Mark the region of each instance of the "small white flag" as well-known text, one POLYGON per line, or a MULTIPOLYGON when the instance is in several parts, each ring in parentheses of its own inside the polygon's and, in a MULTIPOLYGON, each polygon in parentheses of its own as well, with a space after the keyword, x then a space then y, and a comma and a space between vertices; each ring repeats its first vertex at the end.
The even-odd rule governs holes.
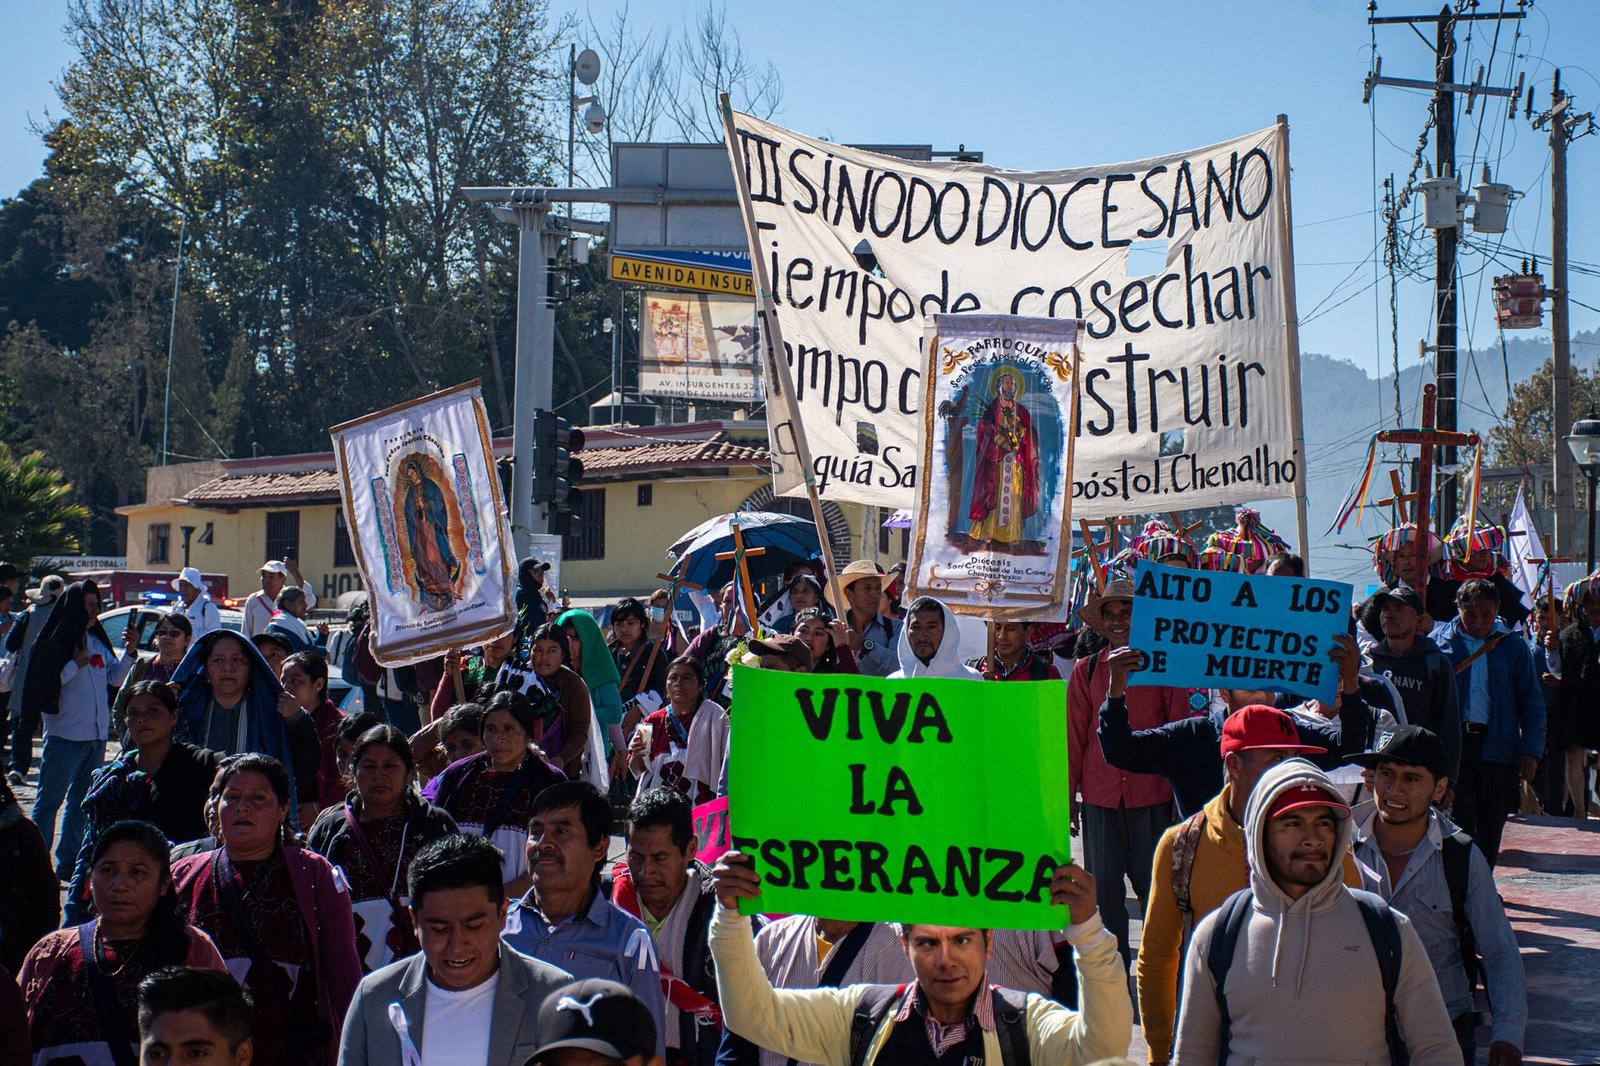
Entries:
POLYGON ((1527 506, 1523 489, 1520 487, 1508 521, 1508 555, 1511 582, 1523 592, 1523 604, 1531 608, 1536 599, 1541 571, 1546 555, 1541 537, 1527 506))

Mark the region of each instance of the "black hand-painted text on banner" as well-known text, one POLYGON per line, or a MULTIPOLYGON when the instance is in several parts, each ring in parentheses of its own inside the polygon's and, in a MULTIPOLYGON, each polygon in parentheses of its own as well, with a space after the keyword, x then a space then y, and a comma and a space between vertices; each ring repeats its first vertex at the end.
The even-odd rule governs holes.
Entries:
POLYGON ((1073 498, 1081 518, 1295 496, 1303 467, 1291 399, 1300 382, 1288 350, 1282 263, 1287 176, 1283 136, 1277 127, 1219 145, 1135 163, 1036 173, 1001 171, 971 163, 916 163, 815 140, 737 113, 729 151, 750 189, 751 248, 769 281, 769 307, 783 344, 768 355, 790 366, 792 396, 768 375, 769 420, 777 489, 795 495, 804 489, 793 427, 804 425, 816 482, 825 497, 896 507, 913 506, 923 393, 919 339, 928 316, 974 312, 1083 320, 1082 389, 1073 498))

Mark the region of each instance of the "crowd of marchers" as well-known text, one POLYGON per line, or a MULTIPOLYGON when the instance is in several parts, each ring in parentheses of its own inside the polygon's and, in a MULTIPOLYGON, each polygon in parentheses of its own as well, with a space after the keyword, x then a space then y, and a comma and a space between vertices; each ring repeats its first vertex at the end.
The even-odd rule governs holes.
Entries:
POLYGON ((730 584, 697 632, 685 628, 666 589, 620 599, 600 615, 562 605, 535 558, 518 568, 515 631, 478 648, 399 670, 378 665, 365 605, 332 627, 310 621, 315 598, 290 561, 269 561, 233 629, 193 569, 173 581, 179 599, 154 619, 152 656, 134 624, 114 643, 96 584, 0 567, 0 689, 6 689, 0 803, 0 1064, 221 1062, 273 1066, 575 1066, 593 1063, 771 1066, 923 1063, 1084 1064, 1126 1057, 1137 1023, 1152 1064, 1290 1061, 1452 1063, 1520 1064, 1527 1020, 1523 962, 1493 878, 1504 826, 1519 809, 1588 817, 1594 747, 1600 744, 1600 575, 1530 596, 1507 579, 1502 530, 1466 523, 1423 546, 1404 525, 1374 545, 1378 583, 1327 656, 1339 685, 1332 703, 1269 692, 1171 688, 1129 683, 1150 650, 1129 645, 1135 561, 1302 578, 1305 564, 1244 509, 1199 548, 1181 531, 1153 522, 1122 551, 1096 561, 1087 593, 1067 624, 991 623, 987 648, 963 648, 957 617, 938 598, 906 595, 904 573, 858 559, 827 575, 817 560, 797 560, 752 617, 730 584), (743 915, 762 882, 747 854, 699 863, 693 808, 726 795, 734 715, 733 663, 765 670, 996 682, 1065 680, 1066 752, 1017 751, 1017 759, 1066 761, 1079 862, 1060 864, 1049 891, 1068 919, 1054 932, 858 922, 823 914, 743 915), (329 677, 358 694, 335 706, 329 677), (35 790, 27 811, 10 786, 35 790))

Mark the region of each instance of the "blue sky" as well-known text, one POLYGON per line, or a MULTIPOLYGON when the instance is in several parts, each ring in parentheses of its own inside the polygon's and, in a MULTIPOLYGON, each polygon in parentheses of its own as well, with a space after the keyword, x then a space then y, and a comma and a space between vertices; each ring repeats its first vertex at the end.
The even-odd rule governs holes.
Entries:
MULTIPOLYGON (((1116 162, 1215 142, 1271 124, 1280 111, 1290 116, 1299 308, 1303 350, 1347 357, 1374 374, 1390 366, 1387 275, 1374 285, 1374 178, 1406 172, 1427 112, 1426 93, 1380 89, 1370 112, 1359 97, 1373 42, 1363 0, 1168 0, 872 3, 861 0, 814 0, 802 6, 754 2, 728 4, 728 18, 751 55, 775 62, 786 86, 779 121, 801 131, 855 143, 928 143, 981 149, 992 164, 1024 169, 1116 162)), ((66 0, 6 0, 15 46, 0 71, 0 194, 16 190, 38 174, 44 150, 27 126, 58 107, 51 82, 74 57, 60 34, 66 0)), ((1600 106, 1600 78, 1580 64, 1600 53, 1600 4, 1590 0, 1540 0, 1520 26, 1504 23, 1488 81, 1500 85, 1521 70, 1536 88, 1535 109, 1546 106, 1552 68, 1558 65, 1581 110, 1600 106)), ((1503 101, 1480 101, 1473 116, 1460 117, 1460 160, 1490 158, 1500 179, 1527 193, 1513 208, 1501 255, 1509 261, 1549 249, 1548 146, 1520 115, 1508 125, 1503 101)), ((1600 137, 1574 143, 1570 161, 1572 255, 1577 262, 1600 262, 1600 200, 1584 195, 1600 176, 1600 137)), ((1502 270, 1470 252, 1463 261, 1465 328, 1479 349, 1497 345, 1488 280, 1502 270)), ((1403 280, 1398 298, 1400 366, 1413 365, 1418 338, 1432 332, 1430 285, 1403 280)), ((1428 77, 1432 55, 1406 27, 1379 27, 1376 41, 1387 75, 1428 77)), ((629 17, 640 27, 683 25, 698 0, 632 0, 629 17)), ((1458 80, 1489 61, 1493 25, 1485 23, 1459 34, 1458 80)), ((1600 309, 1600 276, 1573 274, 1573 298, 1600 309)), ((553 9, 606 22, 620 4, 597 2, 587 7, 555 3, 553 9)), ((1409 5, 1382 0, 1379 15, 1435 11, 1437 0, 1409 5)), ((1600 313, 1574 305, 1574 330, 1600 327, 1600 313)), ((1495 10, 1499 0, 1482 0, 1479 10, 1495 10)))

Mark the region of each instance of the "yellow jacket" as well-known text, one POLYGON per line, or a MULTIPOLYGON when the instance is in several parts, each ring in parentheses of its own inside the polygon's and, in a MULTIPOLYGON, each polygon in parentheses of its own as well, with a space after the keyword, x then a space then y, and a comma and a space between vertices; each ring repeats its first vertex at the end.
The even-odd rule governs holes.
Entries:
MULTIPOLYGON (((720 1003, 726 1029, 764 1048, 796 1060, 832 1066, 849 1066, 849 1046, 853 1014, 866 986, 808 989, 774 989, 757 959, 750 920, 718 905, 710 926, 709 945, 714 958, 720 1003)), ((1054 1066, 1080 1066, 1126 1055, 1131 1041, 1132 1007, 1116 942, 1095 914, 1087 922, 1067 928, 1067 939, 1074 944, 1080 985, 1080 1011, 1075 1011, 1031 993, 1027 996, 1025 1016, 1031 1061, 1054 1066)), ((889 1014, 868 1047, 867 1063, 874 1063, 895 1022, 889 1014)), ((985 1062, 1001 1063, 1001 1052, 994 1032, 985 1032, 985 1062)))
MULTIPOLYGON (((1234 892, 1250 887, 1243 828, 1229 811, 1231 783, 1204 807, 1205 825, 1198 842, 1190 878, 1191 917, 1187 923, 1180 911, 1173 885, 1173 848, 1184 822, 1166 829, 1154 853, 1150 892, 1136 966, 1139 1014, 1151 1064, 1170 1062, 1177 1009, 1178 979, 1189 934, 1201 918, 1220 907, 1234 892)), ((1361 879, 1349 855, 1344 860, 1344 884, 1361 888, 1361 879)))

